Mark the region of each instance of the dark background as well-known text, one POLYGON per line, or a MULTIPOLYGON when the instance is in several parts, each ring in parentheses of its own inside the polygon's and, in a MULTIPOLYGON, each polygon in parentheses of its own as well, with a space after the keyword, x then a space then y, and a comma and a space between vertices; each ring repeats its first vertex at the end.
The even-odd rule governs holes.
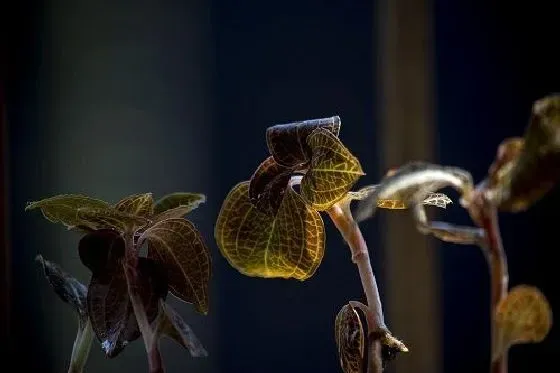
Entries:
MULTIPOLYGON (((6 205, 10 254, 5 277, 12 290, 2 308, 11 312, 10 332, 2 352, 21 370, 60 372, 66 368, 76 327, 71 310, 52 293, 33 260, 38 252, 58 262, 85 282, 88 274, 81 266, 75 248, 77 237, 41 218, 39 213, 24 213, 25 202, 60 193, 85 193, 114 202, 126 194, 151 191, 157 196, 177 190, 205 192, 209 201, 192 214, 192 219, 206 237, 213 254, 214 272, 211 285, 211 307, 209 316, 199 316, 187 305, 176 305, 211 353, 209 359, 192 359, 176 345, 165 344, 164 357, 170 372, 340 372, 333 336, 333 317, 347 300, 361 298, 360 282, 345 246, 330 222, 326 221, 328 249, 316 276, 305 282, 257 279, 240 276, 219 254, 211 232, 222 201, 232 185, 247 178, 267 153, 263 133, 269 125, 295 120, 340 115, 343 121, 341 139, 361 160, 368 182, 375 182, 385 171, 376 169, 376 99, 375 72, 377 61, 374 2, 346 1, 191 1, 158 3, 154 1, 81 2, 57 0, 44 2, 21 1, 2 12, 2 56, 3 94, 7 131, 2 146, 8 196, 6 205)), ((501 139, 523 134, 533 101, 558 89, 558 34, 552 2, 535 1, 528 3, 436 0, 434 5, 437 148, 439 162, 469 169, 477 181, 484 176, 501 139)), ((442 259, 443 345, 444 372, 487 372, 489 342, 487 263, 476 249, 444 245, 438 249, 442 259)), ((525 214, 501 216, 503 239, 509 258, 511 284, 528 283, 542 288, 554 310, 560 310, 559 286, 552 256, 558 244, 556 232, 560 194, 556 189, 525 214)), ((544 344, 513 347, 510 356, 510 373, 533 371, 535 366, 553 366, 560 349, 560 338, 556 325, 544 344)), ((93 372, 147 369, 142 342, 133 344, 113 362, 107 362, 94 344, 86 370, 93 372)), ((446 212, 448 220, 468 224, 466 214, 457 208, 446 212)), ((374 244, 378 238, 375 229, 365 231, 366 239, 374 244)), ((382 274, 383 259, 373 262, 382 274)))

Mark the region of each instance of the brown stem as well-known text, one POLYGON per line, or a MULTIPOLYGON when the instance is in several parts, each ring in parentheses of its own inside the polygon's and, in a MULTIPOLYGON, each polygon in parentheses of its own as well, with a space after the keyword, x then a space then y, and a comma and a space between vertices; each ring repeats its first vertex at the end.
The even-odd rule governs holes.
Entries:
POLYGON ((148 353, 149 367, 149 373, 164 373, 165 371, 162 358, 159 349, 158 343, 153 343, 152 347, 148 353))
MULTIPOLYGON (((491 288, 491 305, 490 309, 491 315, 491 342, 495 340, 497 331, 494 321, 496 308, 498 304, 507 294, 509 278, 508 272, 507 259, 503 246, 498 220, 497 208, 487 199, 483 188, 477 190, 476 195, 469 209, 475 223, 485 231, 486 243, 485 251, 489 265, 491 288)), ((491 362, 490 373, 507 373, 508 369, 508 356, 506 351, 494 360, 491 356, 491 362)))
MULTIPOLYGON (((352 261, 357 265, 363 288, 366 295, 367 304, 372 317, 372 324, 368 323, 368 333, 370 336, 376 334, 382 329, 386 329, 384 319, 382 307, 376 280, 371 266, 368 248, 358 225, 350 213, 349 200, 340 202, 334 205, 327 211, 331 219, 349 246, 352 254, 352 261)), ((382 372, 381 345, 379 339, 374 339, 368 350, 368 373, 378 373, 382 372)))

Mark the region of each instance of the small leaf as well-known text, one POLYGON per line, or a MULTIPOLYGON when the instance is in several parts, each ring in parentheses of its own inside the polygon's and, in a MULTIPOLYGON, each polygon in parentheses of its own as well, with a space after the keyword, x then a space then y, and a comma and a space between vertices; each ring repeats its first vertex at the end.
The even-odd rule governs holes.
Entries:
POLYGON ((493 352, 493 359, 497 359, 501 356, 514 344, 537 343, 543 341, 550 330, 552 326, 552 312, 549 304, 545 297, 540 290, 535 287, 527 285, 520 285, 511 289, 505 298, 500 301, 496 308, 495 317, 496 337, 494 341, 493 352))
MULTIPOLYGON (((92 327, 106 354, 110 358, 117 356, 127 344, 139 338, 141 334, 133 309, 129 295, 123 260, 115 260, 108 263, 104 271, 95 273, 92 276, 87 297, 88 312, 90 316, 92 327)), ((153 322, 158 314, 159 300, 165 297, 167 290, 164 271, 152 260, 140 257, 136 268, 139 284, 139 291, 149 322, 153 322)))
POLYGON ((249 196, 251 203, 261 211, 273 215, 277 212, 280 206, 292 174, 298 167, 287 167, 279 165, 274 159, 275 158, 271 156, 262 162, 252 176, 249 185, 249 196))
POLYGON ((69 228, 73 228, 77 226, 87 224, 88 227, 92 228, 96 228, 96 226, 90 222, 83 222, 78 216, 78 210, 82 208, 90 208, 95 209, 110 208, 109 204, 101 200, 91 198, 83 195, 75 194, 64 194, 37 201, 28 203, 25 210, 30 210, 40 208, 44 217, 54 223, 61 223, 69 228))
POLYGON ((266 138, 268 147, 270 152, 278 164, 288 167, 296 166, 307 162, 311 159, 312 151, 307 142, 307 137, 317 128, 322 128, 327 130, 337 137, 339 134, 341 124, 339 116, 334 116, 329 118, 316 119, 277 125, 268 128, 266 132, 266 138))
POLYGON ((423 205, 430 205, 445 209, 447 205, 452 203, 452 200, 446 195, 442 193, 429 193, 428 195, 422 202, 423 205))
POLYGON ((347 197, 351 200, 363 200, 365 199, 374 193, 377 187, 377 185, 368 185, 364 187, 363 187, 357 191, 349 191, 347 195, 347 197))
POLYGON ((501 211, 518 212, 526 210, 547 193, 555 186, 560 178, 560 116, 560 94, 544 97, 534 103, 529 123, 522 140, 518 138, 507 139, 499 146, 497 158, 490 170, 490 197, 499 207, 501 211))
POLYGON ((73 306, 79 317, 80 324, 80 328, 84 328, 88 320, 86 301, 87 287, 72 276, 64 271, 55 263, 45 259, 41 255, 37 255, 36 259, 42 266, 45 276, 57 295, 65 302, 73 306))
POLYGON ((314 209, 320 211, 326 210, 334 204, 345 197, 347 193, 364 173, 359 162, 342 143, 338 138, 329 131, 323 128, 317 128, 307 137, 307 144, 312 150, 311 164, 301 183, 301 194, 304 200, 314 209))
MULTIPOLYGON (((173 209, 179 208, 180 207, 184 209, 180 211, 187 211, 187 213, 195 209, 202 203, 206 202, 206 196, 202 194, 181 192, 177 192, 166 195, 156 202, 154 209, 155 214, 160 214, 166 211, 173 209)), ((186 214, 185 212, 183 216, 186 214)))
POLYGON ((168 282, 171 293, 186 302, 193 303, 199 312, 207 314, 209 305, 208 294, 208 288, 211 271, 211 262, 209 250, 203 240, 201 235, 190 221, 175 218, 162 221, 157 223, 146 230, 138 241, 140 245, 145 238, 148 242, 148 257, 162 264, 167 270, 168 282))
POLYGON ((452 187, 461 193, 461 195, 468 195, 474 188, 471 174, 468 172, 459 168, 432 164, 424 162, 411 162, 388 174, 377 187, 374 193, 364 200, 360 202, 356 214, 356 221, 362 221, 367 219, 374 215, 379 201, 389 200, 400 201, 406 206, 411 206, 419 204, 431 193, 448 186, 452 187))
POLYGON ((363 369, 365 341, 365 337, 362 323, 358 314, 351 304, 345 304, 336 316, 335 323, 335 338, 338 350, 339 358, 342 369, 346 373, 362 373, 363 369))
POLYGON ((307 207, 299 195, 289 185, 276 215, 272 216, 259 211, 250 201, 248 195, 249 181, 238 184, 230 191, 223 204, 218 217, 214 233, 217 243, 222 254, 234 268, 245 275, 269 278, 294 278, 300 280, 304 280, 312 276, 323 258, 325 241, 324 236, 324 225, 319 213, 307 207))
POLYGON ((119 211, 127 213, 133 215, 145 217, 149 217, 153 215, 154 209, 154 203, 152 193, 146 193, 142 194, 137 194, 129 196, 125 198, 120 201, 115 205, 115 209, 119 211))
POLYGON ((168 304, 163 301, 160 301, 160 309, 158 317, 156 320, 155 332, 156 338, 168 337, 181 345, 190 352, 192 357, 207 357, 208 355, 202 344, 196 336, 190 327, 174 309, 168 304))
POLYGON ((78 215, 79 219, 87 224, 101 228, 110 228, 118 230, 119 232, 130 231, 140 228, 148 224, 149 220, 143 217, 120 211, 113 208, 94 209, 88 208, 80 208, 78 211, 78 215))

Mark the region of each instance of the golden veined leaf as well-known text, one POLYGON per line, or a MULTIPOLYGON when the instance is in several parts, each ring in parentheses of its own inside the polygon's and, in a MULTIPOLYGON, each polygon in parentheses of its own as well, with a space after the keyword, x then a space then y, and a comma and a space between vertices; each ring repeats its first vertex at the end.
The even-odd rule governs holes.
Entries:
POLYGON ((238 184, 230 191, 222 206, 216 223, 214 235, 221 253, 234 268, 244 275, 268 278, 294 278, 300 280, 305 280, 313 275, 324 256, 325 235, 323 222, 319 213, 308 207, 297 193, 289 185, 276 215, 270 215, 260 211, 249 201, 249 180, 238 184))
POLYGON ((339 358, 342 369, 345 373, 363 373, 363 360, 365 344, 365 337, 362 323, 356 310, 349 304, 345 304, 336 316, 335 323, 335 338, 338 350, 339 358))
POLYGON ((274 215, 278 210, 284 197, 284 195, 293 172, 298 168, 296 167, 286 167, 279 164, 275 161, 273 156, 269 156, 266 160, 261 163, 251 177, 249 187, 249 198, 252 204, 260 211, 274 215))
POLYGON ((154 332, 156 338, 168 337, 181 345, 190 352, 192 357, 207 357, 208 353, 207 352, 188 324, 183 319, 171 306, 160 299, 160 308, 154 332))
POLYGON ((45 218, 54 223, 61 223, 70 229, 77 226, 86 225, 93 229, 98 228, 91 222, 83 222, 78 216, 78 210, 82 208, 90 208, 94 209, 111 208, 107 202, 78 194, 63 194, 41 200, 28 203, 25 210, 30 210, 40 208, 42 213, 45 218))
POLYGON ((119 211, 134 215, 145 217, 151 217, 154 212, 154 203, 152 193, 145 193, 139 194, 131 195, 121 200, 115 205, 115 209, 119 211))
POLYGON ((160 199, 155 203, 154 212, 156 214, 160 214, 164 212, 169 210, 174 209, 181 207, 183 210, 177 210, 177 213, 184 211, 190 212, 198 207, 202 203, 206 202, 206 197, 204 194, 183 192, 177 192, 166 195, 160 199))
POLYGON ((542 342, 552 327, 552 312, 549 304, 543 293, 537 287, 526 285, 518 285, 510 290, 506 297, 500 301, 496 308, 494 321, 496 330, 496 337, 494 341, 493 352, 493 359, 497 359, 501 356, 514 344, 537 343, 542 342))
POLYGON ((145 238, 148 242, 148 257, 164 265, 167 270, 169 291, 175 296, 186 302, 193 303, 198 311, 203 314, 207 314, 209 306, 208 286, 211 273, 211 262, 209 250, 204 242, 200 233, 190 221, 180 218, 174 218, 161 221, 151 226, 144 232, 139 240, 140 246, 145 238))
POLYGON ((143 227, 148 224, 149 220, 143 217, 120 211, 110 207, 108 208, 82 208, 78 209, 78 218, 88 226, 95 226, 96 229, 109 228, 114 229, 120 232, 124 232, 126 231, 131 232, 143 227))
POLYGON ((303 178, 301 184, 301 195, 306 202, 314 209, 318 211, 323 211, 328 209, 335 203, 343 199, 361 176, 365 175, 358 160, 342 143, 338 138, 329 131, 323 128, 317 128, 307 137, 307 143, 312 151, 311 163, 307 172, 303 178))
POLYGON ((268 128, 266 132, 266 141, 270 152, 278 164, 287 167, 293 167, 310 161, 312 152, 307 143, 307 138, 315 129, 320 128, 324 129, 332 133, 336 137, 338 137, 341 125, 339 116, 308 120, 276 125, 268 128))
POLYGON ((490 196, 502 211, 517 212, 526 210, 547 193, 556 185, 560 177, 560 94, 548 96, 536 101, 533 106, 529 124, 522 139, 517 138, 507 139, 500 145, 495 163, 491 169, 489 177, 491 183, 490 196))

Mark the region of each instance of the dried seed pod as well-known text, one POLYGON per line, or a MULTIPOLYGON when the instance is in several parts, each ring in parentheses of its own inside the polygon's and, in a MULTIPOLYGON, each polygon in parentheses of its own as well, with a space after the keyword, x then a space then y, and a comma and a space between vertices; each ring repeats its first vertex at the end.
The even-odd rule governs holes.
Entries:
POLYGON ((497 305, 495 313, 495 337, 493 349, 493 360, 497 359, 509 349, 513 344, 538 343, 544 339, 550 330, 552 325, 552 312, 549 304, 546 298, 540 290, 535 287, 527 285, 520 285, 511 289, 505 298, 497 305))
POLYGON ((336 316, 335 323, 335 337, 338 350, 341 367, 345 373, 363 373, 365 337, 362 323, 356 309, 350 304, 345 304, 336 316))

